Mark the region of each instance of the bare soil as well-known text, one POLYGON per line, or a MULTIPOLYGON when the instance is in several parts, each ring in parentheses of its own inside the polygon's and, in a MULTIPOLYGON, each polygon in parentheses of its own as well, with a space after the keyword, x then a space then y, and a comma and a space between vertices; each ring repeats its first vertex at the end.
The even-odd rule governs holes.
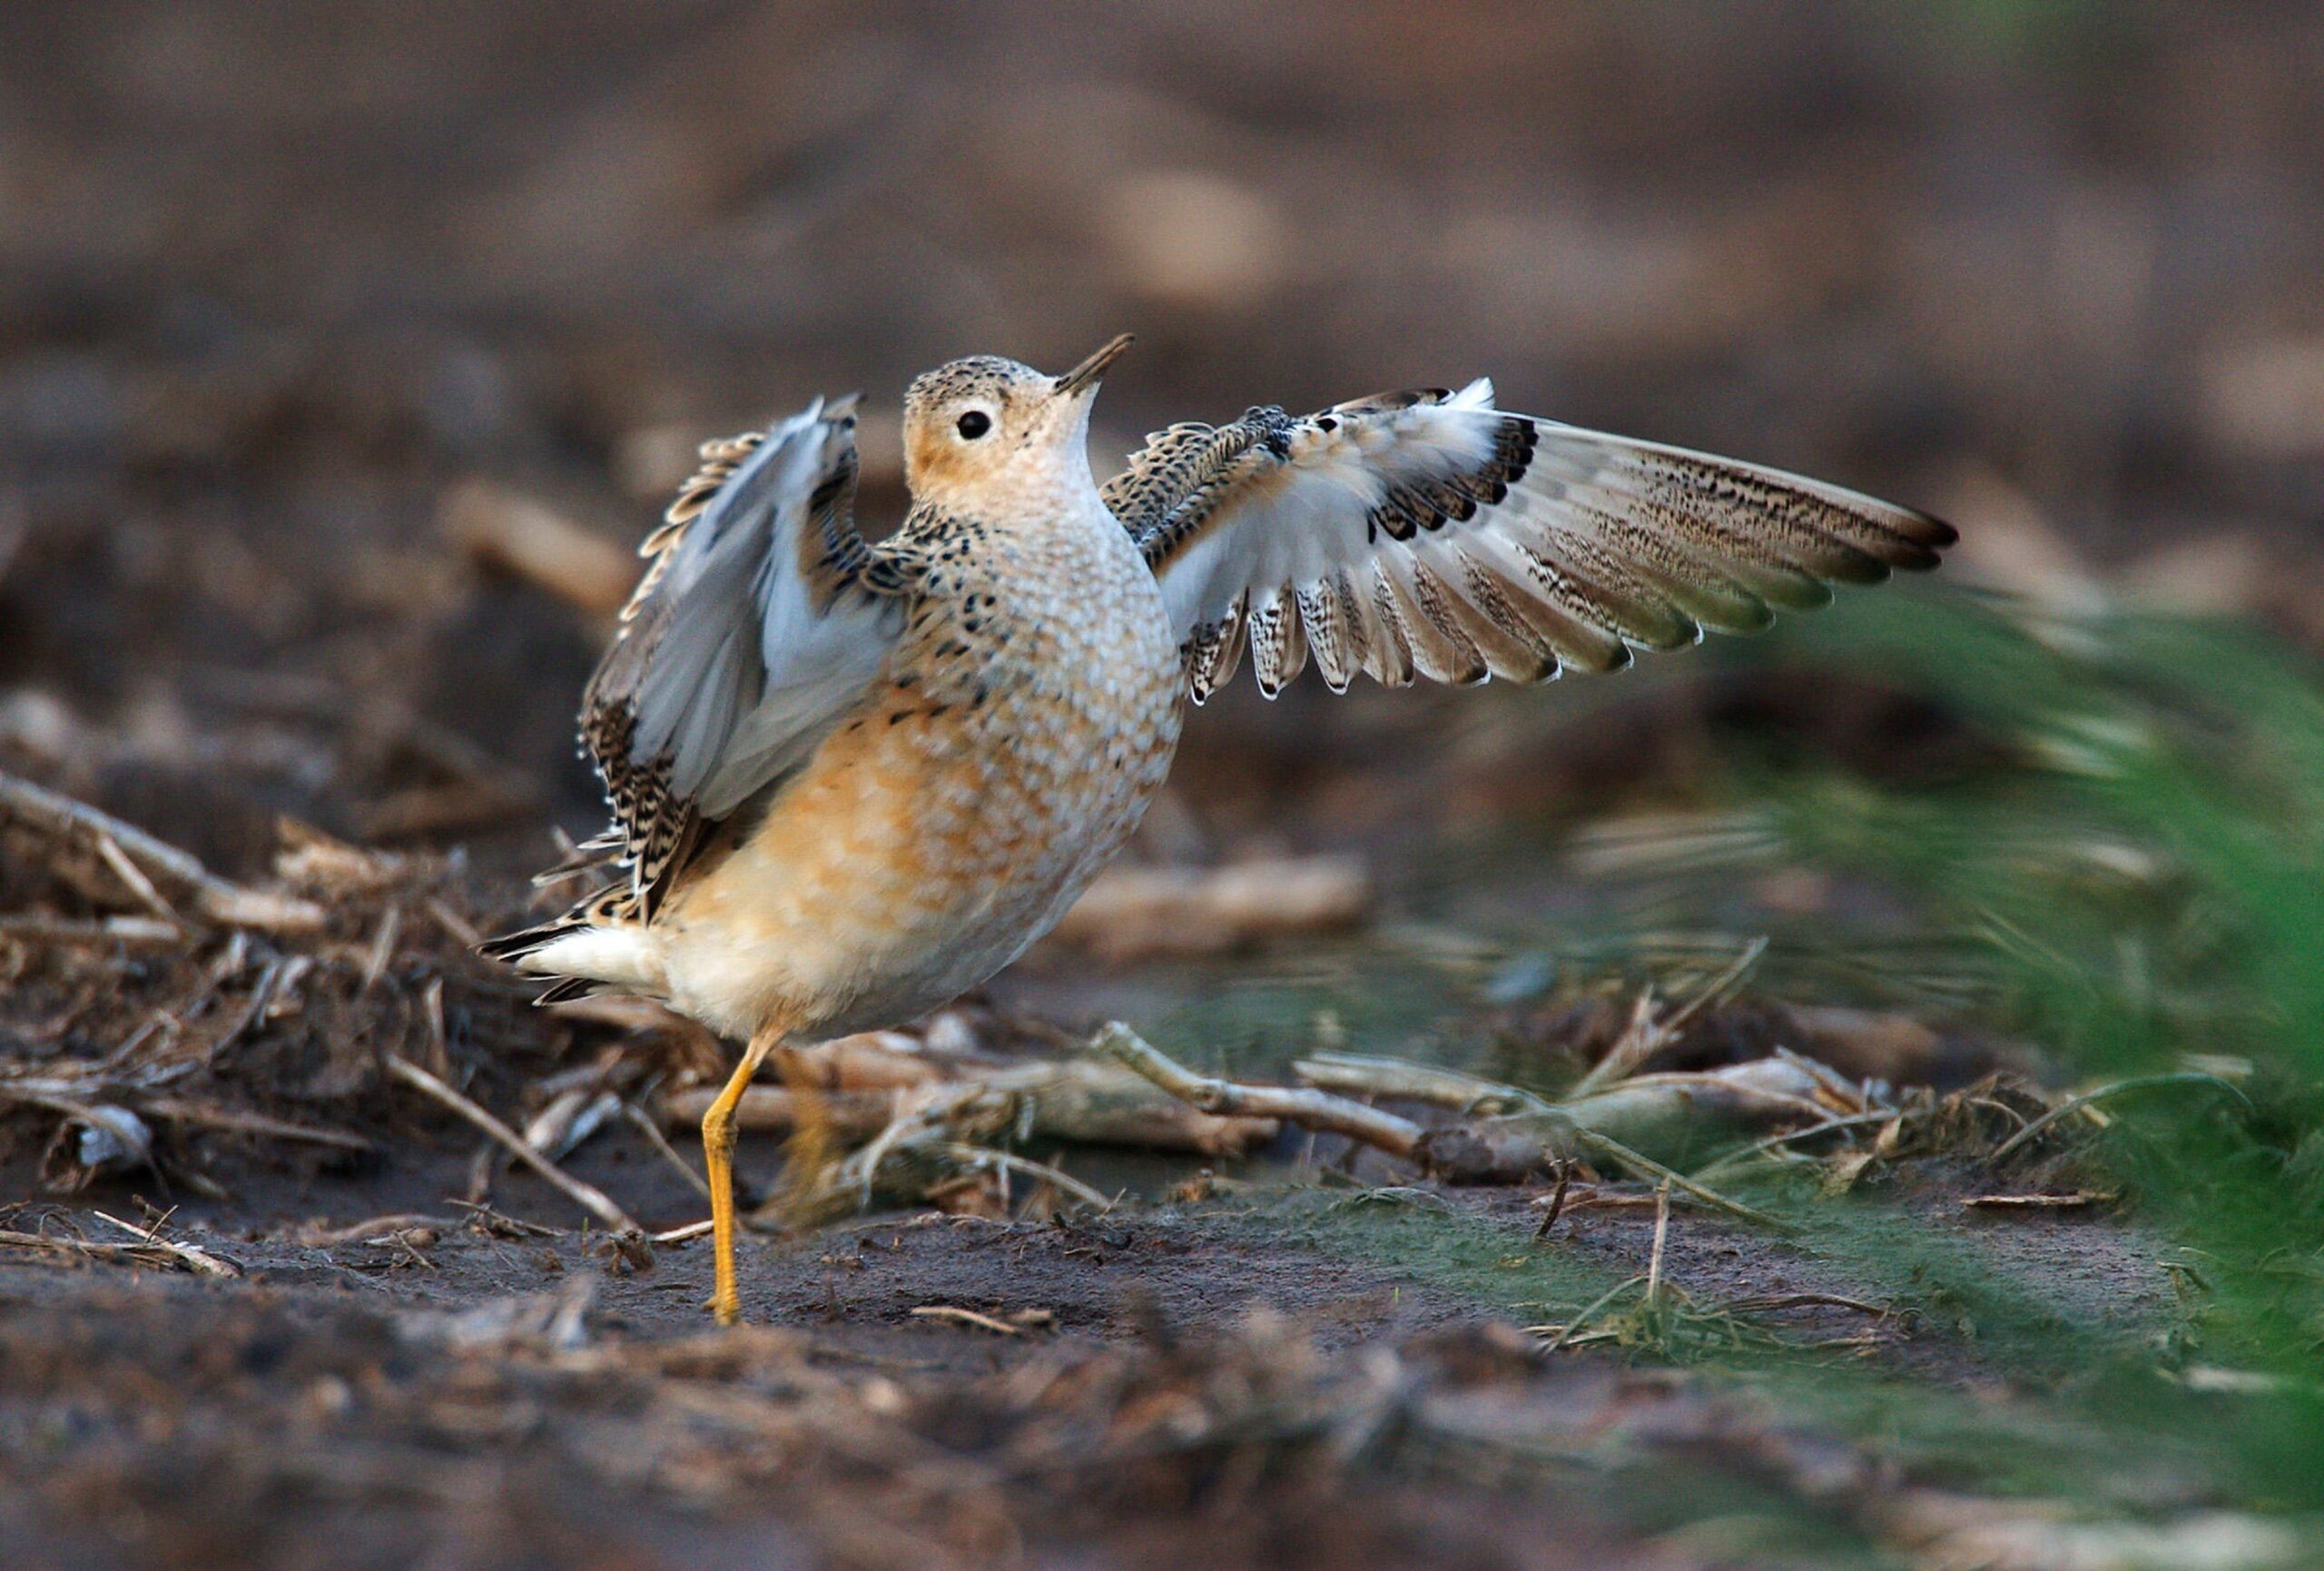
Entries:
MULTIPOLYGON (((1575 1211, 1538 1240, 1539 1207, 1505 1190, 1268 1190, 1189 1203, 1128 1199, 1110 1215, 1019 1221, 900 1212, 799 1239, 747 1238, 742 1259, 750 1329, 724 1334, 706 1327, 707 1246, 662 1245, 639 1270, 535 1179, 503 1175, 486 1214, 446 1205, 470 1166, 458 1143, 419 1140, 359 1174, 294 1174, 255 1161, 234 1174, 231 1202, 182 1205, 169 1230, 239 1267, 232 1280, 11 1250, 0 1254, 0 1441, 18 1461, 0 1488, 0 1533, 24 1565, 599 1566, 940 1563, 1327 1565, 1709 1566, 1734 1563, 1643 1536, 1638 1511, 1609 1508, 1592 1475, 1658 1456, 1861 1531, 1867 1503, 1835 1511, 1801 1457, 1878 1474, 1875 1451, 1743 1407, 1718 1383, 1631 1368, 1620 1351, 1557 1354, 1520 1333, 1529 1258, 1609 1281, 1648 1269, 1651 1209, 1575 1211), (1492 1259, 1499 1285, 1404 1248, 1451 1230, 1492 1259), (1472 1463, 1434 1434, 1463 1400, 1494 1408, 1472 1463), (921 1311, 990 1316, 1014 1334, 921 1311)), ((1968 1320, 1847 1251, 1773 1240, 1719 1218, 1679 1212, 1660 1270, 1698 1304, 1769 1299, 1752 1329, 1888 1378, 2007 1398, 2034 1374, 1979 1347, 1968 1320)), ((2167 1309, 2170 1288, 2151 1245, 2115 1222, 2056 1217, 1964 1221, 1948 1174, 1924 1167, 1866 1209, 2008 1266, 2059 1319, 2135 1336, 2167 1309)), ((621 1191, 651 1226, 699 1210, 632 1135, 601 1141, 573 1171, 621 1191)), ((118 1238, 94 1212, 136 1215, 136 1198, 116 1184, 70 1202, 34 1201, 3 1219, 17 1231, 118 1238)))

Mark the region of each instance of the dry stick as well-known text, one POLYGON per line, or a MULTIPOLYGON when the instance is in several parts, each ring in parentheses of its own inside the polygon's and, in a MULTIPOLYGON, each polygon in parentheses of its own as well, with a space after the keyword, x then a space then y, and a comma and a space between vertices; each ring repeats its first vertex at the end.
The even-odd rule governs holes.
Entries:
POLYGON ((1595 1131, 1576 1124, 1570 1129, 1573 1141, 1647 1179, 1662 1181, 1709 1206, 1741 1220, 1781 1232, 1796 1233, 1801 1230, 1797 1225, 1733 1200, 1595 1131))
POLYGON ((953 1306, 931 1305, 916 1307, 908 1312, 914 1318, 948 1320, 1012 1337, 1024 1334, 1022 1328, 968 1309, 953 1306))
POLYGON ((1555 1188, 1548 1201, 1543 1218, 1533 1236, 1536 1241, 1545 1239, 1565 1209, 1569 1191, 1572 1164, 1561 1157, 1558 1161, 1555 1188))
POLYGON ((116 915, 95 921, 62 918, 35 914, 0 914, 0 937, 16 937, 41 944, 177 944, 184 939, 184 931, 179 924, 143 916, 116 915))
POLYGON ((351 1151, 367 1152, 375 1149, 374 1142, 363 1137, 338 1130, 301 1125, 261 1114, 212 1107, 182 1099, 145 1095, 133 1098, 136 1110, 155 1118, 207 1128, 329 1146, 351 1151))
POLYGON ((443 496, 438 527, 448 540, 470 554, 542 588, 566 604, 608 620, 624 604, 637 577, 637 564, 629 551, 604 534, 569 518, 534 497, 487 480, 472 479, 456 484, 443 496))
POLYGON ((438 1077, 399 1057, 389 1055, 385 1062, 390 1074, 448 1107, 486 1132, 547 1181, 609 1227, 623 1232, 643 1234, 643 1230, 618 1204, 596 1188, 572 1177, 527 1143, 516 1131, 438 1077))
POLYGON ((1669 1199, 1670 1186, 1666 1179, 1656 1192, 1656 1219, 1644 1298, 1649 1309, 1658 1307, 1660 1297, 1662 1266, 1670 1213, 1669 1199))
POLYGON ((401 907, 391 903, 382 916, 366 959, 358 992, 359 997, 368 994, 383 975, 392 960, 400 925, 401 907))
POLYGON ((291 1235, 294 1240, 304 1247, 327 1249, 361 1241, 367 1241, 423 1227, 443 1232, 461 1224, 458 1219, 438 1217, 422 1213, 389 1213, 337 1228, 301 1229, 291 1235))
POLYGON ((1642 1276, 1632 1276, 1609 1289, 1581 1310, 1565 1326, 1561 1328, 1542 1349, 1544 1355, 1559 1350, 1584 1326, 1622 1293, 1648 1280, 1642 1276))
POLYGON ((1090 1042, 1090 1051, 1111 1057, 1182 1101, 1213 1114, 1278 1118, 1315 1130, 1340 1133, 1407 1161, 1413 1161, 1423 1131, 1416 1122, 1317 1090, 1244 1085, 1193 1073, 1151 1046, 1125 1023, 1114 1021, 1102 1027, 1090 1042))
POLYGON ((30 513, 21 495, 17 493, 0 502, 0 578, 4 578, 30 530, 30 513))
POLYGON ((1568 1090, 1567 1100, 1584 1098, 1622 1080, 1659 1051, 1665 1040, 1653 1020, 1653 993, 1650 986, 1642 991, 1635 1000, 1629 1023, 1603 1058, 1568 1090))
POLYGON ((555 1238, 566 1236, 569 1230, 527 1220, 503 1213, 489 1205, 456 1197, 446 1196, 447 1203, 468 1214, 465 1220, 471 1225, 490 1230, 496 1226, 513 1230, 521 1236, 538 1238, 555 1238))
POLYGON ((1992 1153, 1988 1161, 1998 1163, 2065 1115, 2125 1092, 2183 1084, 2206 1084, 2223 1089, 2250 1108, 2250 1099, 2236 1086, 2216 1075, 2199 1072, 2174 1072, 2127 1079, 2074 1096, 2027 1124, 1992 1153))
POLYGON ((1466 1114, 1478 1112, 1498 1102, 1528 1113, 1551 1111, 1553 1104, 1544 1098, 1518 1087, 1462 1072, 1388 1057, 1325 1052, 1295 1062, 1294 1074, 1318 1089, 1336 1092, 1359 1092, 1419 1102, 1466 1114))
POLYGON ((444 903, 440 898, 429 896, 422 903, 429 914, 446 932, 465 948, 474 949, 484 941, 479 930, 444 903))
POLYGON ((1763 934, 1754 939, 1734 962, 1659 1025, 1659 1031, 1666 1036, 1676 1033, 1689 1019, 1702 1009, 1718 1001, 1734 989, 1763 956, 1769 945, 1770 939, 1763 934))
POLYGON ((1745 1161, 1753 1157, 1819 1134, 1845 1129, 1886 1122, 1900 1116, 1898 1109, 1879 1109, 1866 1113, 1837 1117, 1803 1128, 1767 1137, 1741 1149, 1719 1156, 1699 1171, 1706 1174, 1745 1161))
POLYGON ((686 1181, 705 1200, 711 1200, 711 1190, 704 1177, 694 1172, 663 1133, 655 1121, 635 1103, 626 1103, 623 1110, 625 1119, 641 1131, 649 1143, 686 1181))
POLYGON ((100 831, 94 836, 95 847, 100 856, 121 881, 155 917, 175 924, 179 920, 177 914, 145 874, 128 857, 110 834, 100 831))
POLYGON ((1697 1013, 1728 993, 1755 965, 1768 947, 1768 939, 1763 935, 1750 943, 1735 961, 1666 1018, 1655 1020, 1651 987, 1640 994, 1630 1022, 1609 1052, 1568 1092, 1565 1100, 1571 1103, 1630 1079, 1633 1072, 1676 1039, 1686 1022, 1697 1013))
POLYGON ((1797 1292, 1782 1294, 1747 1296, 1728 1300, 1715 1307, 1711 1313, 1725 1315, 1769 1312, 1792 1308, 1831 1307, 1886 1319, 1895 1314, 1893 1306, 1876 1304, 1844 1296, 1815 1292, 1797 1292))
POLYGON ((308 932, 321 928, 325 919, 321 907, 302 899, 250 889, 217 876, 190 854, 90 805, 0 771, 0 814, 60 838, 86 840, 103 854, 103 842, 109 838, 125 859, 144 874, 191 889, 200 914, 222 924, 281 932, 308 932))
POLYGON ((940 1148, 945 1156, 967 1167, 995 1166, 1004 1170, 1026 1173, 1055 1187, 1062 1195, 1102 1212, 1114 1204, 1107 1196, 1056 1167, 1003 1151, 960 1142, 950 1142, 940 1148))
POLYGON ((138 1265, 171 1264, 189 1267, 182 1256, 153 1244, 114 1244, 0 1229, 0 1247, 62 1252, 108 1262, 138 1265))
MULTIPOLYGON (((1279 1118, 1305 1127, 1340 1133, 1414 1162, 1423 1131, 1415 1122, 1341 1097, 1312 1090, 1246 1085, 1194 1074, 1150 1045, 1127 1025, 1116 1021, 1101 1028, 1090 1043, 1091 1051, 1113 1057, 1169 1092, 1206 1112, 1279 1118)), ((1569 1122, 1561 1125, 1575 1142, 1649 1180, 1664 1181, 1703 1203, 1747 1221, 1784 1232, 1797 1232, 1795 1225, 1726 1197, 1597 1131, 1569 1122)))
POLYGON ((1988 1194, 1964 1198, 1959 1203, 1965 1208, 2014 1210, 2076 1209, 2089 1206, 2109 1197, 2098 1191, 2083 1190, 2065 1195, 2025 1194, 1988 1194))
POLYGON ((241 1275, 241 1268, 238 1264, 196 1246, 176 1242, 165 1239, 155 1230, 141 1227, 97 1210, 96 1217, 140 1240, 145 1246, 160 1250, 179 1260, 197 1274, 219 1278, 234 1278, 241 1275))

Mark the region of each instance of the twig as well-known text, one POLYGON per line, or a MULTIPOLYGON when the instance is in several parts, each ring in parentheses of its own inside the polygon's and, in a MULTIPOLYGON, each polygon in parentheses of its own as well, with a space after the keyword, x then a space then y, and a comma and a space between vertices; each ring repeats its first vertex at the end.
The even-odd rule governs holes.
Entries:
POLYGON ((444 903, 440 898, 430 895, 422 904, 441 927, 465 949, 474 949, 484 940, 478 928, 444 903))
POLYGON ((1126 1024, 1116 1021, 1102 1027, 1090 1042, 1090 1051, 1116 1059, 1163 1090, 1202 1111, 1215 1114, 1276 1118, 1311 1129, 1340 1133, 1409 1161, 1414 1159, 1423 1131, 1413 1121, 1314 1089, 1250 1086, 1195 1074, 1148 1044, 1126 1024))
POLYGON ((912 1318, 946 1320, 975 1327, 1005 1336, 1020 1336, 1024 1332, 1022 1328, 965 1308, 942 1305, 918 1306, 909 1311, 912 1318))
POLYGON ((152 1244, 115 1244, 0 1229, 0 1247, 52 1251, 79 1255, 90 1260, 133 1265, 167 1265, 192 1269, 181 1256, 152 1244))
POLYGON ((358 997, 368 994, 384 973, 392 959, 401 921, 401 907, 390 903, 381 918, 367 956, 358 990, 358 997))
POLYGON ((100 856, 121 881, 155 917, 175 924, 179 920, 177 914, 141 870, 129 860, 111 834, 100 830, 94 836, 95 847, 100 856))
POLYGON ((651 1235, 649 1240, 656 1245, 679 1243, 707 1235, 714 1230, 714 1219, 704 1219, 651 1235))
POLYGON ((242 1274, 240 1265, 199 1247, 166 1240, 157 1230, 140 1227, 98 1210, 95 1217, 140 1240, 145 1245, 166 1253, 197 1274, 216 1278, 236 1278, 242 1274))
POLYGON ((2175 1085, 2205 1084, 2225 1091, 2250 1108, 2250 1099, 2233 1083, 2209 1073, 2182 1072, 2127 1079, 2074 1096, 2032 1121, 1994 1151, 1988 1161, 1996 1164, 2031 1141, 2035 1136, 2068 1114, 2124 1092, 2175 1085))
POLYGON ((84 841, 103 851, 103 842, 109 838, 125 859, 148 876, 188 889, 199 914, 223 925, 251 927, 281 934, 319 931, 326 918, 320 906, 300 898, 251 889, 217 876, 190 854, 97 808, 0 771, 0 814, 61 838, 84 841))
POLYGON ((30 530, 30 512, 21 491, 15 491, 0 502, 0 578, 5 578, 30 530))
POLYGON ((268 961, 262 969, 245 1005, 227 1029, 206 1051, 207 1056, 214 1061, 222 1055, 260 1021, 270 1005, 281 983, 286 967, 295 961, 303 962, 304 957, 294 956, 290 960, 279 957, 268 961))
POLYGON ((1535 1242, 1545 1239, 1564 1210, 1568 1196, 1573 1163, 1561 1157, 1557 1163, 1555 1189, 1546 1203, 1544 1215, 1533 1236, 1535 1242))
MULTIPOLYGON (((1278 1126, 1274 1120, 1211 1116, 1169 1095, 1138 1075, 1110 1062, 1085 1060, 968 1067, 956 1082, 931 1077, 928 1084, 980 1085, 995 1093, 1023 1097, 1030 1102, 1029 1138, 1237 1157, 1275 1137, 1278 1126)), ((832 1134, 858 1140, 875 1135, 887 1127, 897 1107, 892 1089, 850 1089, 812 1092, 821 1122, 832 1134)), ((746 1091, 735 1112, 739 1130, 789 1131, 801 1122, 801 1095, 787 1086, 754 1085, 746 1091)), ((664 1094, 655 1108, 666 1128, 695 1127, 716 1091, 702 1086, 664 1094)))
POLYGON ((969 1168, 990 1166, 1033 1176, 1056 1188, 1064 1195, 1082 1204, 1101 1211, 1110 1209, 1114 1201, 1101 1192, 1054 1166, 1006 1151, 954 1141, 940 1149, 952 1160, 969 1168))
POLYGON ((1659 1180, 1713 1208, 1747 1221, 1789 1234, 1802 1230, 1792 1223, 1728 1198, 1594 1131, 1575 1124, 1571 1131, 1575 1141, 1647 1178, 1659 1180))
POLYGON ((300 1229, 293 1234, 294 1240, 304 1247, 326 1249, 424 1228, 443 1231, 460 1224, 455 1220, 419 1213, 391 1213, 336 1228, 318 1227, 300 1229))
POLYGON ((1647 1280, 1644 1276, 1632 1276, 1612 1286, 1581 1311, 1554 1335, 1542 1349, 1544 1355, 1555 1352, 1569 1343, 1572 1338, 1600 1312, 1623 1293, 1647 1280))
POLYGON ((351 1151, 367 1152, 375 1149, 374 1142, 363 1137, 338 1130, 300 1125, 263 1114, 216 1108, 181 1099, 146 1095, 134 1098, 138 1110, 154 1117, 196 1126, 329 1146, 351 1151))
POLYGON ((1585 1098, 1627 1077, 1659 1050, 1665 1039, 1654 1021, 1653 992, 1650 986, 1640 992, 1633 1004, 1630 1019, 1607 1053, 1568 1091, 1567 1101, 1585 1098))
MULTIPOLYGON (((1253 1086, 1196 1075, 1143 1041, 1127 1025, 1118 1022, 1103 1026, 1090 1043, 1091 1050, 1117 1059, 1166 1091, 1206 1112, 1275 1117, 1306 1127, 1341 1133, 1407 1161, 1418 1161, 1423 1131, 1415 1122, 1316 1090, 1253 1086)), ((1577 1143, 1650 1179, 1664 1181, 1704 1203, 1744 1220, 1788 1233, 1799 1230, 1793 1225, 1730 1199, 1551 1110, 1557 1129, 1577 1143)))
POLYGON ((705 1180, 692 1169, 663 1133, 655 1121, 634 1102, 624 1106, 624 1117, 643 1133, 648 1142, 685 1181, 704 1200, 711 1199, 711 1191, 705 1180))
POLYGON ((601 533, 575 521, 538 499, 487 480, 470 479, 454 486, 444 495, 439 512, 439 528, 449 541, 469 554, 541 588, 559 600, 592 615, 608 618, 622 606, 637 577, 638 566, 630 552, 601 533))
POLYGON ((566 1230, 511 1216, 484 1203, 461 1198, 447 1196, 447 1203, 468 1214, 468 1222, 487 1231, 501 1230, 507 1235, 543 1238, 566 1237, 566 1230))
POLYGON ((0 937, 15 937, 37 943, 103 945, 114 944, 176 944, 183 940, 185 934, 179 924, 144 916, 116 915, 95 921, 56 917, 40 914, 0 914, 0 937))
POLYGON ((1720 1156, 1699 1171, 1706 1174, 1747 1161, 1750 1158, 1817 1135, 1841 1130, 1886 1122, 1901 1115, 1896 1109, 1879 1109, 1869 1112, 1833 1118, 1807 1127, 1770 1136, 1720 1156))
POLYGON ((1884 1319, 1889 1318, 1896 1311, 1890 1307, 1837 1295, 1817 1292, 1795 1292, 1772 1295, 1745 1296, 1720 1304, 1709 1312, 1719 1315, 1732 1315, 1769 1312, 1787 1309, 1825 1307, 1840 1309, 1884 1319))
POLYGON ((1733 963, 1659 1024, 1659 1031, 1666 1038, 1676 1033, 1697 1013, 1720 1000, 1734 989, 1764 955, 1771 941, 1765 934, 1754 939, 1733 963))
POLYGON ((2082 1209, 2111 1197, 2097 1191, 2081 1190, 2066 1195, 2032 1194, 1986 1194, 1963 1198, 1960 1203, 1965 1209, 2023 1210, 2048 1210, 2082 1209))
POLYGON ((1747 945, 1741 954, 1685 1003, 1661 1020, 1655 1017, 1652 988, 1643 990, 1634 1003, 1631 1019, 1610 1050, 1567 1092, 1567 1102, 1578 1101, 1630 1079, 1633 1072, 1678 1037, 1687 1021, 1730 992, 1766 953, 1769 940, 1763 935, 1747 945))
POLYGON ((1318 1089, 1337 1092, 1361 1092, 1423 1102, 1464 1113, 1550 1111, 1551 1102, 1524 1089, 1459 1072, 1389 1057, 1321 1052, 1293 1065, 1295 1075, 1318 1089))
POLYGON ((400 1057, 390 1055, 385 1060, 390 1075, 434 1099, 480 1129, 585 1210, 618 1231, 643 1236, 643 1230, 620 1206, 599 1190, 567 1174, 531 1146, 514 1130, 439 1078, 400 1057))
POLYGON ((1650 1310, 1658 1306, 1661 1296, 1662 1267, 1670 1214, 1669 1198, 1670 1185, 1667 1178, 1656 1191, 1656 1218, 1645 1290, 1645 1303, 1650 1310))

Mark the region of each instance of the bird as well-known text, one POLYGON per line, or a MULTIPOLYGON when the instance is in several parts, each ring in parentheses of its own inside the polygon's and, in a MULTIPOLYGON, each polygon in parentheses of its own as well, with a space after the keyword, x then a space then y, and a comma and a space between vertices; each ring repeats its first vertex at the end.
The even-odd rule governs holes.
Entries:
POLYGON ((596 874, 594 891, 558 919, 491 941, 486 952, 551 983, 542 1003, 604 992, 655 999, 743 1045, 701 1125, 712 1204, 716 1320, 739 1319, 732 1161, 736 1104, 762 1064, 819 1039, 908 1023, 987 980, 1048 931, 1133 832, 1167 776, 1187 711, 1227 685, 1245 658, 1269 698, 1313 664, 1327 686, 1544 682, 1568 671, 1593 674, 1828 602, 1832 588, 1935 567, 1956 531, 1930 515, 1780 470, 1499 410, 1490 380, 1360 398, 1301 418, 1260 405, 1225 423, 1179 422, 1156 433, 1102 486, 1087 455, 1091 407, 1104 375, 1132 341, 1123 334, 1055 377, 997 355, 960 359, 912 380, 902 402, 908 514, 894 534, 873 544, 854 523, 856 398, 815 402, 784 421, 701 448, 701 466, 639 548, 645 567, 582 701, 581 740, 603 783, 613 825, 558 871, 596 874))

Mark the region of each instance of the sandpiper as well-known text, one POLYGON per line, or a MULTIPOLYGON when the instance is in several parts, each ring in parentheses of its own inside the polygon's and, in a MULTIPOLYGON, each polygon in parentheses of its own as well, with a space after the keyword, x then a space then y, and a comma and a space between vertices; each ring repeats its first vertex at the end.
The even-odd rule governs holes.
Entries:
POLYGON ((1229 680, 1246 649, 1260 689, 1272 697, 1312 661, 1334 692, 1362 673, 1382 683, 1533 681, 1627 666, 1635 648, 1669 649, 1829 600, 1828 587, 1934 567, 1955 532, 1928 516, 1803 477, 1496 410, 1490 381, 1362 398, 1301 419, 1261 406, 1222 426, 1182 422, 1159 432, 1101 488, 1085 451, 1092 399, 1127 335, 1055 378, 1000 357, 962 359, 914 380, 903 405, 910 514, 892 538, 869 544, 852 524, 854 400, 816 404, 764 431, 714 443, 640 552, 649 562, 583 702, 582 737, 605 782, 615 824, 587 847, 606 883, 562 919, 487 946, 527 972, 556 979, 543 1002, 605 990, 655 998, 747 1044, 702 1125, 714 1213, 716 1318, 738 1319, 731 1161, 735 1105, 762 1063, 791 1044, 909 1021, 993 975, 1049 929, 1134 829, 1169 768, 1184 711, 1229 680))

